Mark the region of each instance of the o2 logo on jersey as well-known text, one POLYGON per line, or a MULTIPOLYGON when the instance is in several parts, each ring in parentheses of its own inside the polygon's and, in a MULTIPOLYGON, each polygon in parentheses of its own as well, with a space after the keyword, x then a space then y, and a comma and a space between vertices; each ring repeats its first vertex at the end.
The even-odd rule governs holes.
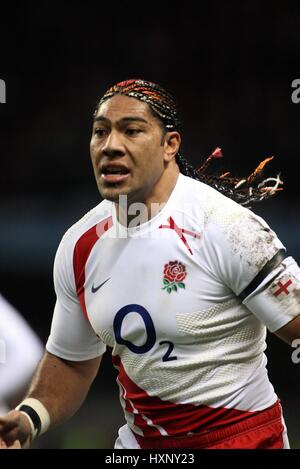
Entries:
MULTIPOLYGON (((117 313, 114 319, 113 326, 116 342, 119 344, 124 345, 131 351, 136 354, 142 354, 146 353, 152 349, 156 342, 156 333, 153 321, 149 313, 143 306, 136 304, 130 304, 121 308, 117 313), (147 338, 144 344, 139 346, 126 339, 123 338, 121 334, 121 330, 124 319, 129 313, 135 313, 141 316, 145 326, 145 330, 147 338)), ((171 355, 173 351, 174 347, 173 342, 167 340, 159 341, 159 345, 168 347, 163 356, 161 361, 168 361, 177 360, 177 356, 171 355)))

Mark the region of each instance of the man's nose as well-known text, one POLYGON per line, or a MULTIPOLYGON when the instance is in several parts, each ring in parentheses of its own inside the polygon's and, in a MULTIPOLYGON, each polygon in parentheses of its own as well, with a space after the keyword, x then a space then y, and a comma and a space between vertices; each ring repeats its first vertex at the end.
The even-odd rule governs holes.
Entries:
POLYGON ((118 132, 111 131, 105 142, 105 144, 103 148, 102 149, 102 153, 107 156, 113 157, 114 156, 121 156, 125 154, 124 146, 122 142, 122 138, 118 132))

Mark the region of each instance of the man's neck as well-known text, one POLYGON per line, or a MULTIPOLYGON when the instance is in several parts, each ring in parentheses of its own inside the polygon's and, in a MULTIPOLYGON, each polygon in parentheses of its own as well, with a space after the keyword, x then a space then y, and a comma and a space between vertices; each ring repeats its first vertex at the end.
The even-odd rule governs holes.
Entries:
POLYGON ((129 227, 135 227, 147 222, 158 214, 163 208, 169 199, 176 185, 179 175, 179 170, 176 166, 172 171, 164 173, 147 198, 143 201, 133 200, 131 202, 127 196, 120 196, 119 203, 115 202, 117 218, 120 224, 129 227))

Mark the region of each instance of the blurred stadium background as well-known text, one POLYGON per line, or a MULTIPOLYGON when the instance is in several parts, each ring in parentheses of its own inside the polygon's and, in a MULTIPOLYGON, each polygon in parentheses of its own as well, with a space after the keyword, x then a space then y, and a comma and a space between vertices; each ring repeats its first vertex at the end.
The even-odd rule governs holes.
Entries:
MULTIPOLYGON (((246 175, 266 156, 277 155, 264 174, 275 175, 281 171, 285 189, 275 199, 253 207, 254 211, 265 218, 289 249, 290 254, 300 261, 299 184, 298 160, 300 155, 299 125, 300 106, 291 102, 291 82, 300 76, 300 21, 299 8, 296 3, 248 1, 244 2, 204 2, 197 6, 190 2, 163 6, 161 2, 108 4, 87 2, 77 3, 63 0, 36 4, 25 2, 1 14, 1 45, 0 78, 5 80, 7 88, 7 104, 0 105, 1 199, 0 262, 0 290, 24 315, 43 340, 47 339, 55 299, 52 280, 52 263, 57 246, 65 230, 99 200, 89 158, 89 142, 92 113, 97 100, 110 84, 131 77, 143 77, 160 83, 177 96, 183 121, 184 152, 193 164, 199 165, 215 146, 222 146, 224 156, 212 169, 246 175)), ((123 422, 113 368, 108 353, 101 371, 84 406, 68 424, 40 438, 35 446, 50 448, 112 448, 119 425, 123 422)), ((269 337, 268 358, 271 379, 282 401, 292 446, 300 449, 299 365, 291 363, 291 349, 274 337, 269 337)))

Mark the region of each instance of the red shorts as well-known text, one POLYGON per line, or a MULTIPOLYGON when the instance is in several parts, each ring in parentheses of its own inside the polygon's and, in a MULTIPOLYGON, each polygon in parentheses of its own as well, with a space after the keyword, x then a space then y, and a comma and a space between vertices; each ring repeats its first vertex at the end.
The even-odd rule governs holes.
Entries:
POLYGON ((173 437, 145 438, 135 434, 136 439, 142 449, 226 449, 284 449, 284 444, 283 435, 284 429, 281 406, 278 400, 274 405, 242 421, 235 424, 226 426, 222 429, 208 431, 181 437, 173 437))

